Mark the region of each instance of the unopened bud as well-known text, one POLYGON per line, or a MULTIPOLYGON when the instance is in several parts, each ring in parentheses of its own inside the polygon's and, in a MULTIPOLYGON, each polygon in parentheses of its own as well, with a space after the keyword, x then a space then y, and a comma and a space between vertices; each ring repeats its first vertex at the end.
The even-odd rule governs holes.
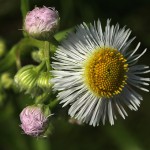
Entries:
POLYGON ((39 62, 40 62, 45 59, 44 56, 43 49, 39 49, 37 52, 37 50, 32 52, 32 54, 31 54, 34 61, 39 62))
POLYGON ((29 66, 26 66, 20 69, 15 76, 14 79, 15 82, 20 89, 21 90, 26 90, 27 92, 27 93, 31 91, 36 85, 36 81, 38 76, 38 73, 35 66, 31 65, 27 65, 29 66))
POLYGON ((57 30, 59 25, 59 20, 60 20, 59 16, 58 11, 57 12, 54 8, 50 8, 44 7, 40 8, 36 7, 36 8, 29 12, 26 16, 25 20, 24 27, 27 33, 31 36, 36 39, 46 41, 44 40, 49 40, 54 34, 57 30))
POLYGON ((32 58, 34 61, 39 63, 40 62, 42 61, 40 59, 39 56, 38 52, 40 51, 33 51, 31 54, 32 58))
POLYGON ((21 114, 20 112, 21 127, 23 130, 25 134, 36 137, 39 136, 44 136, 46 131, 47 131, 48 128, 49 118, 51 115, 50 111, 48 106, 40 104, 38 104, 36 105, 28 106, 22 110, 21 114))
POLYGON ((39 77, 37 81, 37 85, 44 90, 50 89, 52 86, 51 80, 50 82, 51 77, 49 72, 42 72, 39 77))
POLYGON ((12 86, 13 82, 13 80, 10 76, 10 74, 6 72, 7 73, 3 73, 1 76, 1 82, 2 86, 6 89, 8 89, 12 86))

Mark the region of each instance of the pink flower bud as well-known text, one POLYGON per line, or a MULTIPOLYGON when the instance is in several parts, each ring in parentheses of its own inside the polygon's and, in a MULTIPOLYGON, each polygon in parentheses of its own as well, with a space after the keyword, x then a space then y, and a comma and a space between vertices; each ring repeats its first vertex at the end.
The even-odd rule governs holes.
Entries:
POLYGON ((35 105, 31 106, 28 106, 22 110, 21 115, 20 113, 20 118, 22 125, 21 123, 21 128, 22 128, 25 134, 32 136, 39 136, 43 134, 46 130, 48 126, 48 117, 50 116, 50 112, 48 108, 47 110, 47 106, 46 108, 39 104, 40 105, 34 106, 35 105))
POLYGON ((54 8, 50 8, 44 7, 40 8, 36 7, 36 8, 29 12, 26 16, 24 26, 27 33, 34 38, 41 40, 49 40, 56 31, 58 29, 59 23, 60 18, 59 17, 58 10, 57 12, 54 8))

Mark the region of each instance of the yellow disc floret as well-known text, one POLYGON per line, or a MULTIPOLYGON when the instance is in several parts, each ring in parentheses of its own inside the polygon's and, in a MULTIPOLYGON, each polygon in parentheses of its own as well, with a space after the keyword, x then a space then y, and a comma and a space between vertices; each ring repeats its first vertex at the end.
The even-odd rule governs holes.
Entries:
POLYGON ((87 85, 88 89, 92 91, 95 94, 100 97, 104 97, 108 98, 118 94, 122 91, 123 88, 126 83, 127 78, 126 73, 128 70, 128 63, 127 65, 126 60, 124 57, 118 50, 111 48, 98 48, 93 51, 93 52, 87 59, 85 62, 84 67, 84 74, 85 84, 87 85))

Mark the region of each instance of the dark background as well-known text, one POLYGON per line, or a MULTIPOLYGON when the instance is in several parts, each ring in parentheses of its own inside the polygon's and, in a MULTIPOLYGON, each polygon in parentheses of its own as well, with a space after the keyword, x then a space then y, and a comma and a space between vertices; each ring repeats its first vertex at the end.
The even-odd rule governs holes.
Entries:
MULTIPOLYGON (((105 126, 101 125, 95 128, 88 125, 84 125, 70 124, 67 117, 63 117, 61 116, 67 114, 66 109, 59 111, 58 116, 52 121, 54 129, 52 135, 45 139, 29 137, 23 134, 19 126, 20 123, 19 118, 19 114, 23 107, 24 107, 30 103, 27 96, 22 100, 18 95, 8 91, 8 98, 5 103, 5 104, 0 107, 0 149, 3 150, 53 150, 101 150, 150 150, 150 94, 139 91, 144 96, 144 101, 142 101, 141 106, 137 112, 127 110, 129 116, 124 120, 119 116, 114 126, 110 126, 107 122, 105 126)), ((49 7, 55 7, 59 12, 61 20, 60 23, 60 31, 84 22, 82 21, 89 23, 100 18, 104 27, 107 18, 111 18, 113 24, 119 23, 122 28, 125 25, 133 31, 131 37, 136 36, 137 37, 133 44, 134 47, 140 40, 142 44, 140 48, 139 52, 147 47, 148 51, 139 62, 149 65, 150 63, 150 1, 148 0, 83 0, 30 0, 30 11, 36 6, 42 7, 43 5, 49 7)), ((20 0, 0 0, 0 37, 5 40, 8 50, 23 37, 21 29, 22 29, 22 17, 20 9, 20 0)))

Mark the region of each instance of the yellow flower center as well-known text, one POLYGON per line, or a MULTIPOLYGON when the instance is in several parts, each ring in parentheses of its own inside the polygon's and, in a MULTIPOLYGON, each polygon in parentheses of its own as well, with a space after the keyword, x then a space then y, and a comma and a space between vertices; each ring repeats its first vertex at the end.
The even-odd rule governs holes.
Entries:
POLYGON ((87 86, 89 90, 90 90, 99 97, 104 97, 108 98, 118 94, 122 91, 123 88, 126 83, 127 78, 126 73, 128 70, 128 64, 126 64, 126 60, 120 52, 115 49, 111 48, 97 48, 87 59, 85 62, 84 67, 84 75, 85 83, 87 86))

